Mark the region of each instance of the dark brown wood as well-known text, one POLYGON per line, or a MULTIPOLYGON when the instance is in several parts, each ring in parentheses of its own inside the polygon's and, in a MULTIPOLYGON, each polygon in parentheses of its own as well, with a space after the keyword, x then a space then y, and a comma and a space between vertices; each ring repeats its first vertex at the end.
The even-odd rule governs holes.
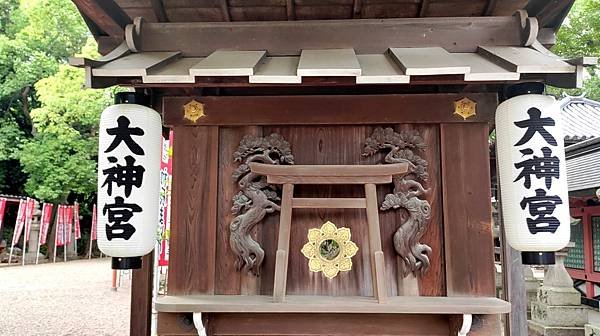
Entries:
POLYGON ((421 0, 420 6, 419 9, 419 17, 425 17, 428 10, 429 4, 429 0, 421 0))
POLYGON ((353 0, 353 5, 352 18, 356 19, 357 18, 361 18, 362 14, 362 1, 360 0, 353 0))
POLYGON ((406 123, 465 122, 487 122, 493 120, 497 98, 496 94, 486 94, 466 93, 464 94, 434 94, 347 96, 280 96, 226 97, 165 97, 163 114, 165 125, 264 125, 291 124, 302 125, 325 124, 356 124, 375 123, 386 124, 402 122, 406 123), (477 115, 466 120, 454 114, 454 102, 466 96, 477 103, 477 115), (184 117, 183 106, 193 99, 203 103, 205 116, 199 119, 194 123, 184 117))
POLYGON ((299 55, 302 49, 354 48, 357 54, 374 53, 383 53, 390 47, 442 47, 451 52, 475 52, 478 45, 519 45, 521 41, 521 27, 517 17, 506 17, 464 18, 466 17, 373 20, 354 21, 350 20, 312 21, 304 22, 284 21, 265 23, 255 22, 211 23, 147 23, 142 26, 141 37, 143 51, 180 51, 186 56, 206 56, 219 49, 242 50, 267 50, 270 55, 299 55))
MULTIPOLYGON (((486 296, 495 296, 493 244, 491 217, 489 161, 488 129, 487 124, 442 124, 440 129, 441 149, 441 168, 442 178, 444 225, 447 296, 477 295, 486 296)), ((500 322, 498 318, 490 315, 481 317, 482 329, 472 331, 469 335, 500 335, 500 322)))
POLYGON ((537 19, 540 27, 544 27, 553 26, 557 31, 560 24, 556 25, 550 25, 557 20, 561 23, 564 18, 575 1, 571 0, 554 0, 552 1, 548 1, 547 3, 535 16, 537 19))
POLYGON ((221 10, 222 16, 222 21, 231 21, 231 18, 228 5, 227 0, 219 0, 219 5, 221 10))
POLYGON ((295 5, 294 0, 286 0, 286 8, 287 20, 293 21, 294 19, 295 21, 295 5))
POLYGON ((169 22, 168 17, 164 8, 163 0, 150 0, 154 14, 156 17, 158 22, 169 22))
POLYGON ((150 253, 142 257, 142 268, 134 270, 132 272, 131 305, 132 308, 130 312, 130 336, 146 336, 150 335, 151 331, 152 296, 153 278, 153 253, 150 253))
POLYGON ((123 39, 125 27, 128 24, 132 23, 132 21, 128 15, 118 6, 114 0, 104 0, 100 1, 90 0, 72 0, 82 14, 92 19, 98 28, 108 35, 123 39))
POLYGON ((219 136, 218 127, 174 127, 173 156, 172 222, 171 226, 168 293, 173 295, 180 294, 214 294, 215 283, 217 199, 219 136))
POLYGON ((487 2, 483 13, 481 14, 484 16, 488 16, 492 15, 497 3, 497 0, 487 0, 487 2))
POLYGON ((367 335, 371 336, 382 335, 449 336, 448 323, 448 317, 439 315, 358 314, 209 314, 208 319, 208 331, 210 335, 225 335, 229 336, 238 335, 342 335, 367 335))
POLYGON ((495 289, 493 266, 493 241, 491 219, 491 205, 489 168, 488 126, 484 124, 441 124, 441 137, 442 180, 446 261, 446 274, 448 295, 474 295, 495 296, 495 289))
POLYGON ((192 335, 196 336, 198 335, 197 331, 193 325, 192 314, 186 313, 169 313, 159 312, 157 319, 157 334, 160 336, 188 336, 192 335))

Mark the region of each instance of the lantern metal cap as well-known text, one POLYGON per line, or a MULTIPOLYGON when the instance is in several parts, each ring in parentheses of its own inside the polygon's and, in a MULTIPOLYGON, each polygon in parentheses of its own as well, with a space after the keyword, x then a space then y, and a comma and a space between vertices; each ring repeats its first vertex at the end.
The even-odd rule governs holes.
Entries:
POLYGON ((555 252, 526 252, 521 252, 522 260, 523 265, 551 265, 555 264, 555 252))
POLYGON ((545 86, 543 83, 537 82, 524 82, 526 83, 521 83, 509 86, 506 88, 505 93, 506 98, 509 99, 518 96, 528 94, 541 94, 544 92, 545 86))
POLYGON ((114 99, 115 104, 137 104, 145 106, 148 106, 149 102, 149 97, 141 92, 119 92, 115 94, 115 101, 114 99))
POLYGON ((140 269, 142 266, 142 258, 140 257, 113 257, 112 260, 112 269, 118 270, 131 269, 140 269))

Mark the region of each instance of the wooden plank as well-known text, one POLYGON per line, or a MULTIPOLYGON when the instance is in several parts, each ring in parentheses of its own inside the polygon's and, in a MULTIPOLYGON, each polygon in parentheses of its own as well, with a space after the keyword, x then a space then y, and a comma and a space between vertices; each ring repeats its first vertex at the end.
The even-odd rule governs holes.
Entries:
POLYGON ((465 81, 508 81, 519 80, 520 76, 519 72, 512 72, 492 62, 476 53, 455 53, 453 55, 466 65, 470 66, 470 72, 464 75, 465 81))
POLYGON ((448 296, 471 295, 495 296, 495 291, 492 225, 491 221, 488 131, 487 124, 442 124, 440 129, 441 135, 442 183, 444 219, 445 254, 447 290, 448 296))
POLYGON ((162 336, 191 336, 189 335, 197 336, 198 333, 193 324, 193 320, 187 316, 183 313, 158 313, 157 328, 157 335, 162 336))
MULTIPOLYGON (((384 165, 293 165, 273 165, 253 162, 249 164, 251 171, 262 175, 273 176, 303 177, 305 176, 314 177, 318 176, 323 177, 359 177, 389 175, 402 175, 408 172, 408 163, 400 163, 384 165)), ((359 183, 351 183, 354 184, 361 184, 359 183)))
POLYGON ((147 72, 154 67, 162 66, 176 59, 180 56, 180 52, 145 52, 143 53, 134 53, 120 58, 105 64, 97 68, 92 69, 92 75, 100 77, 114 77, 143 76, 147 75, 147 72))
POLYGON ((231 21, 231 18, 229 10, 229 6, 227 2, 227 0, 219 0, 218 2, 221 10, 222 16, 222 21, 227 21, 227 22, 231 21))
MULTIPOLYGON (((440 129, 441 137, 442 181, 444 224, 444 239, 447 295, 451 297, 456 296, 495 296, 493 241, 491 220, 488 130, 487 124, 441 124, 440 129)), ((486 315, 479 318, 476 325, 469 334, 474 336, 485 335, 501 335, 501 328, 498 316, 486 315)))
POLYGON ((123 39, 124 36, 125 26, 132 23, 131 18, 118 6, 114 0, 105 0, 101 1, 89 0, 73 0, 73 2, 82 14, 86 16, 92 20, 96 26, 109 36, 117 37, 123 39))
POLYGON ((267 182, 271 184, 283 184, 287 183, 304 184, 333 184, 331 185, 339 184, 364 184, 368 183, 377 184, 386 184, 392 182, 392 175, 372 176, 374 175, 366 176, 345 176, 341 177, 327 176, 299 176, 279 175, 271 175, 267 177, 267 182))
POLYGON ((264 51, 235 51, 217 50, 201 61, 192 67, 190 69, 190 74, 196 76, 248 76, 253 75, 258 64, 267 53, 264 51))
POLYGON ((371 263, 372 279, 374 296, 380 304, 386 303, 388 300, 388 293, 385 281, 385 275, 386 275, 383 256, 379 223, 379 205, 377 199, 376 184, 365 184, 366 209, 369 238, 369 246, 371 257, 371 263))
POLYGON ((180 50, 187 56, 204 57, 219 49, 228 50, 268 50, 270 56, 299 56, 302 50, 318 49, 353 48, 357 54, 382 54, 390 47, 441 47, 451 52, 475 52, 478 45, 521 45, 521 26, 517 17, 459 17, 369 20, 331 20, 298 22, 294 21, 268 22, 234 22, 230 23, 208 22, 180 23, 147 23, 142 26, 141 36, 143 51, 165 51, 180 50))
POLYGON ((181 58, 162 66, 154 67, 146 71, 146 75, 141 77, 144 83, 195 83, 195 77, 189 74, 189 69, 202 60, 202 58, 181 58))
POLYGON ((249 76, 249 83, 271 83, 294 84, 298 84, 302 82, 302 77, 297 75, 297 69, 299 61, 299 57, 265 57, 258 65, 254 75, 249 76))
POLYGON ((491 61, 505 68, 510 71, 521 73, 572 73, 576 71, 575 66, 570 65, 557 57, 552 57, 541 53, 531 48, 523 47, 509 47, 487 46, 480 46, 477 52, 491 61))
POLYGON ((361 68, 353 49, 327 49, 325 50, 302 50, 297 70, 297 74, 300 76, 359 76, 361 73, 361 68))
POLYGON ((153 276, 153 253, 150 253, 142 257, 142 268, 134 270, 132 272, 131 303, 131 307, 136 307, 136 309, 131 309, 130 314, 130 335, 135 336, 149 336, 151 331, 152 298, 153 276))
POLYGON ((429 47, 427 48, 390 48, 390 53, 398 63, 403 72, 407 75, 438 75, 461 74, 465 74, 470 71, 470 67, 462 62, 457 58, 442 48, 438 47, 429 47))
POLYGON ((497 94, 466 93, 464 94, 428 94, 382 95, 294 96, 214 97, 165 97, 163 114, 165 125, 273 125, 356 124, 424 123, 463 123, 492 121, 497 103, 497 94), (466 97, 477 103, 477 114, 466 120, 454 114, 454 102, 466 97), (183 106, 193 99, 204 104, 205 115, 194 123, 184 117, 183 106))
POLYGON ((372 84, 395 83, 410 83, 410 76, 405 75, 399 65, 386 54, 371 54, 369 55, 359 55, 357 56, 361 69, 361 75, 356 77, 356 84, 372 84))
POLYGON ((387 304, 380 304, 373 297, 353 296, 323 296, 301 295, 286 295, 286 302, 275 302, 271 296, 213 295, 175 296, 170 295, 159 298, 156 303, 157 310, 161 312, 192 312, 215 313, 237 313, 241 312, 254 313, 366 313, 389 314, 498 314, 510 312, 510 303, 493 297, 429 297, 419 296, 403 297, 397 296, 388 298, 387 304))
POLYGON ((294 20, 295 20, 295 7, 294 0, 286 0, 286 9, 287 19, 291 21, 294 20))
POLYGON ((289 251, 292 214, 292 200, 294 192, 294 185, 287 183, 283 185, 281 201, 280 219, 278 239, 278 246, 276 260, 275 276, 273 294, 274 301, 279 302, 283 302, 286 292, 288 263, 289 263, 288 257, 289 251))
POLYGON ((412 315, 390 314, 282 314, 278 313, 266 314, 241 314, 209 314, 209 321, 211 330, 216 335, 235 335, 254 336, 277 335, 297 335, 310 336, 333 335, 357 336, 394 335, 429 336, 449 336, 448 317, 441 315, 412 315))
POLYGON ((332 208, 336 209, 345 208, 352 208, 357 209, 362 208, 366 208, 366 198, 294 198, 292 201, 292 207, 295 208, 332 208))
POLYGON ((174 127, 173 157, 172 218, 170 241, 169 277, 168 294, 214 294, 215 283, 217 200, 218 192, 217 188, 218 174, 219 132, 218 127, 211 126, 207 127, 174 127))

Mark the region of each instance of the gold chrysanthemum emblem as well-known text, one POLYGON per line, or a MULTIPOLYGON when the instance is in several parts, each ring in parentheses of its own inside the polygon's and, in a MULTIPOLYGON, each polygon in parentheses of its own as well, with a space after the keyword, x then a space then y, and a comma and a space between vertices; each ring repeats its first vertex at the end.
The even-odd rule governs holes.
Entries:
POLYGON ((357 245, 351 241, 351 233, 349 229, 344 227, 337 228, 336 225, 328 221, 322 225, 320 229, 310 229, 308 233, 308 241, 303 247, 301 251, 305 257, 309 259, 308 263, 310 271, 315 272, 322 272, 328 278, 334 278, 341 271, 350 271, 352 267, 352 262, 351 258, 357 253, 358 249, 357 245))

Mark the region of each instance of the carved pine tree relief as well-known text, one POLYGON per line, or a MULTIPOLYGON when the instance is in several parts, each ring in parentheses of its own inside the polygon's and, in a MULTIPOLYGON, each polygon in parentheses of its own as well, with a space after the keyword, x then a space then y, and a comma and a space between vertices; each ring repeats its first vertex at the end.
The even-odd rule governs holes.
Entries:
POLYGON ((396 132, 391 128, 379 128, 375 129, 372 135, 366 140, 362 155, 371 156, 379 152, 387 153, 382 163, 409 163, 409 173, 401 177, 393 177, 394 188, 393 193, 386 196, 380 207, 381 211, 403 209, 409 214, 407 220, 401 223, 394 235, 393 240, 395 250, 400 257, 402 269, 400 271, 404 278, 411 273, 424 275, 430 264, 428 255, 433 251, 428 245, 419 242, 428 228, 431 212, 431 206, 425 198, 428 192, 424 187, 428 180, 427 161, 419 156, 427 147, 423 139, 417 131, 396 132))
POLYGON ((261 265, 265 254, 260 244, 251 237, 252 230, 266 215, 280 210, 278 191, 279 187, 268 184, 265 176, 259 175, 250 171, 249 163, 254 162, 269 164, 293 164, 293 156, 288 142, 278 134, 271 134, 270 136, 262 137, 251 135, 244 136, 239 145, 238 149, 233 155, 236 162, 241 163, 232 176, 238 183, 240 190, 233 198, 232 214, 237 215, 230 224, 230 246, 236 256, 235 266, 238 271, 250 272, 255 275, 259 275, 261 265))

